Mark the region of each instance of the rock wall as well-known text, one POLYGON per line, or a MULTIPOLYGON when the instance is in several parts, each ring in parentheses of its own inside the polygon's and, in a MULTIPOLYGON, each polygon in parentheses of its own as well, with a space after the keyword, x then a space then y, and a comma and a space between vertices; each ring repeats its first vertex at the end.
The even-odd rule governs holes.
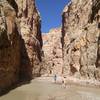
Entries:
POLYGON ((63 74, 71 76, 78 78, 91 79, 95 79, 100 80, 100 43, 100 0, 72 0, 65 8, 62 15, 62 39, 63 55, 64 65, 63 74))
POLYGON ((22 77, 36 76, 40 74, 40 62, 42 61, 41 56, 42 41, 41 32, 41 22, 38 10, 36 8, 35 4, 35 0, 16 0, 16 1, 18 5, 18 15, 17 15, 19 19, 18 21, 20 30, 20 34, 22 35, 22 44, 21 51, 22 49, 21 56, 22 57, 21 60, 22 60, 21 63, 21 72, 20 72, 22 77))
POLYGON ((20 59, 20 35, 19 35, 16 23, 16 13, 13 7, 5 0, 0 0, 0 91, 1 91, 3 87, 4 88, 8 87, 17 81, 17 80, 19 76, 20 59))
POLYGON ((41 30, 41 22, 40 17, 35 5, 35 1, 33 0, 0 0, 0 92, 2 88, 5 88, 11 86, 12 84, 17 82, 17 80, 22 79, 31 79, 33 76, 38 75, 39 75, 40 71, 40 62, 42 61, 41 56, 42 43, 41 30))
POLYGON ((63 62, 62 57, 62 52, 61 37, 61 28, 53 28, 55 29, 51 29, 46 35, 43 35, 43 45, 44 57, 43 62, 44 60, 44 65, 43 65, 46 70, 44 72, 46 71, 47 74, 61 74, 62 72, 62 66, 63 62))

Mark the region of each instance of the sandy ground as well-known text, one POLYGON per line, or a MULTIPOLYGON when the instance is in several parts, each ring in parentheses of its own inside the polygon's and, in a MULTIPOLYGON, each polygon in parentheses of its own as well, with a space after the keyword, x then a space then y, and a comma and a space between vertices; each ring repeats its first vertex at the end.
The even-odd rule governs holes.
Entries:
POLYGON ((0 100, 100 100, 100 89, 98 88, 89 88, 80 86, 70 85, 70 84, 65 87, 63 86, 59 80, 60 80, 60 76, 59 79, 58 78, 57 83, 54 82, 53 77, 39 77, 41 78, 37 78, 31 81, 31 83, 24 85, 21 86, 13 90, 12 90, 7 94, 0 97, 0 100))

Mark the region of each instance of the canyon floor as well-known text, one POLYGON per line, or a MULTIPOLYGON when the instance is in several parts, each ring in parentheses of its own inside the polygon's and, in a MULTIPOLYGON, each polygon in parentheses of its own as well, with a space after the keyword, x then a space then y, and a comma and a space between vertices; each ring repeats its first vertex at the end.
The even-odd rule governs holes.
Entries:
POLYGON ((46 77, 39 77, 41 78, 37 78, 33 80, 28 84, 23 85, 18 87, 17 88, 12 90, 5 95, 1 96, 0 99, 1 100, 100 100, 100 88, 93 88, 78 86, 72 85, 68 85, 67 84, 66 89, 63 85, 56 83, 53 82, 53 77, 49 77, 45 78, 46 77))

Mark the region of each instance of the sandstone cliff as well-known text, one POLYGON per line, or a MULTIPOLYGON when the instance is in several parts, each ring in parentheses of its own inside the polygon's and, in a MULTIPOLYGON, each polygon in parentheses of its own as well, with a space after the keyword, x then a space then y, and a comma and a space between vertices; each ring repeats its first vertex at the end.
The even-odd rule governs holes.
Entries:
POLYGON ((15 83, 17 81, 19 72, 20 62, 20 36, 17 28, 16 21, 16 13, 13 7, 5 0, 1 0, 0 3, 0 92, 1 90, 1 89, 9 86, 13 83, 15 83))
POLYGON ((42 40, 41 33, 41 22, 40 17, 35 5, 35 1, 33 0, 0 0, 0 91, 3 87, 4 88, 11 86, 14 82, 15 84, 17 80, 21 78, 21 79, 26 78, 30 79, 31 78, 35 75, 39 75, 40 71, 40 65, 39 65, 42 60, 41 57, 42 40))
POLYGON ((44 60, 44 65, 43 65, 46 70, 47 73, 50 74, 61 74, 62 72, 62 63, 63 65, 62 56, 62 52, 61 37, 61 28, 53 28, 55 29, 51 29, 47 34, 43 36, 43 45, 44 57, 43 62, 44 60))
POLYGON ((100 0, 72 0, 65 8, 62 15, 62 39, 63 55, 64 65, 63 74, 71 76, 78 78, 93 79, 95 79, 100 80, 100 0))
POLYGON ((22 37, 21 56, 21 72, 20 72, 22 77, 25 76, 23 77, 34 76, 32 75, 36 76, 40 74, 40 69, 41 71, 40 64, 41 60, 42 62, 41 55, 42 42, 41 31, 41 22, 40 17, 35 5, 35 0, 16 0, 18 7, 18 13, 17 15, 19 20, 18 21, 19 26, 20 30, 20 33, 22 37))

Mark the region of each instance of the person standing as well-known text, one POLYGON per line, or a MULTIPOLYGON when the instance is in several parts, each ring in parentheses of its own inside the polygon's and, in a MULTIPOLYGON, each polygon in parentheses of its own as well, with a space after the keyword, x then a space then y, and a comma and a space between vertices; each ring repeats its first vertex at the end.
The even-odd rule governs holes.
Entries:
POLYGON ((57 79, 57 75, 55 73, 54 77, 54 81, 56 84, 57 79))

